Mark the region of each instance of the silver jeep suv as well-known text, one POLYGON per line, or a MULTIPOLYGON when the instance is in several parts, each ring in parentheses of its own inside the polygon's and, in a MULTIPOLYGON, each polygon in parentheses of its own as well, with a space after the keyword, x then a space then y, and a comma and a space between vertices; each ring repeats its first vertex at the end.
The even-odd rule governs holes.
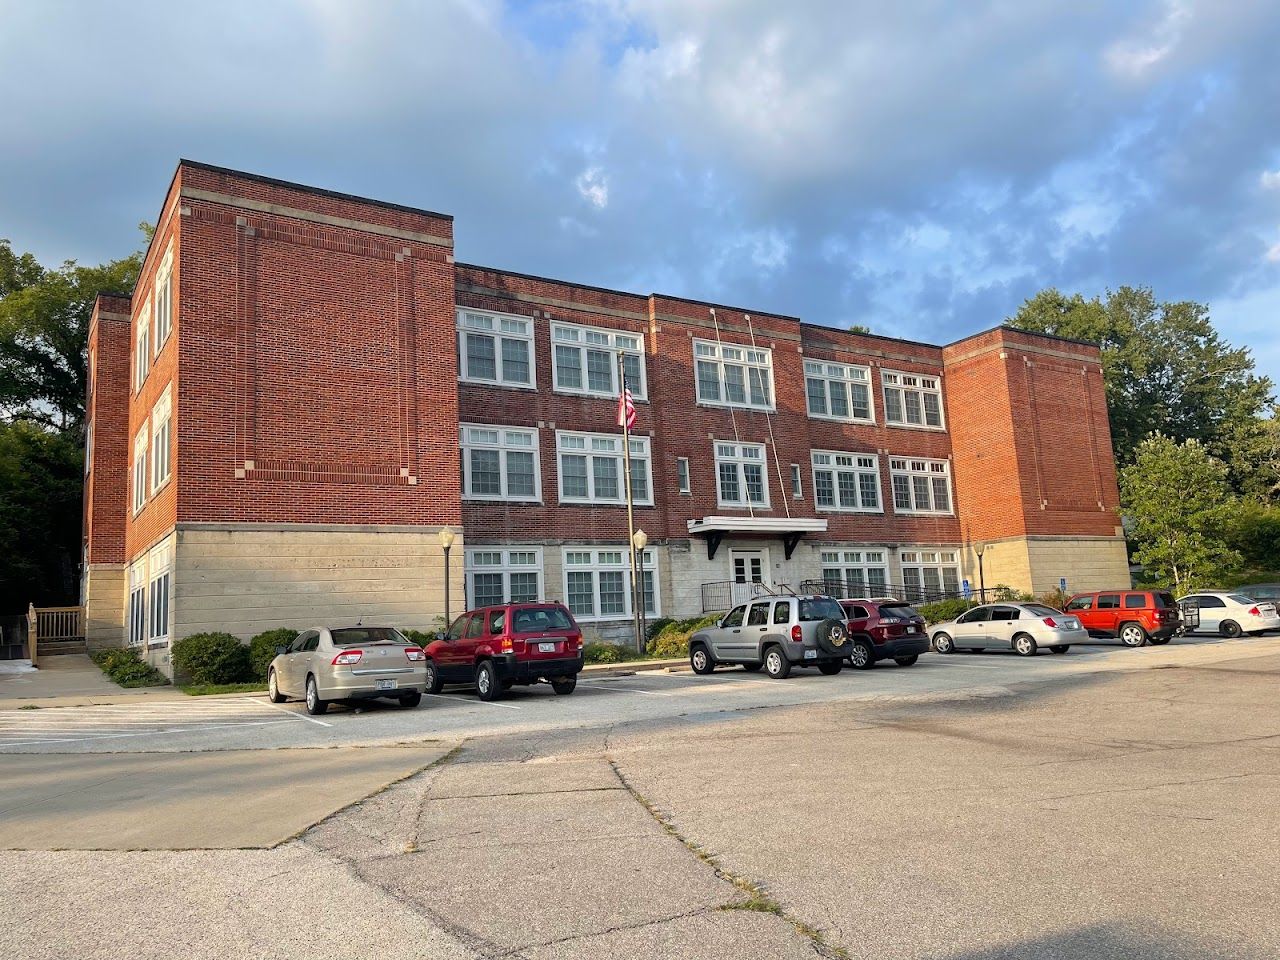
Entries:
POLYGON ((830 596, 762 596, 733 609, 715 625, 695 632, 690 639, 691 668, 698 674, 710 673, 719 664, 740 664, 750 671, 764 669, 773 678, 781 679, 788 676, 793 666, 816 666, 824 674, 838 674, 849 649, 849 637, 840 604, 830 596))

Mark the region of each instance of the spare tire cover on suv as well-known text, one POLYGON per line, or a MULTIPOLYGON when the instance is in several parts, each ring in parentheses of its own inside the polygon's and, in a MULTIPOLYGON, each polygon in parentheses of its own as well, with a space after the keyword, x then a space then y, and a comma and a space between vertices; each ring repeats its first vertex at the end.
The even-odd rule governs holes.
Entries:
POLYGON ((844 623, 834 619, 825 619, 819 623, 816 632, 816 638, 819 648, 829 654, 840 656, 844 654, 849 643, 849 635, 844 623))

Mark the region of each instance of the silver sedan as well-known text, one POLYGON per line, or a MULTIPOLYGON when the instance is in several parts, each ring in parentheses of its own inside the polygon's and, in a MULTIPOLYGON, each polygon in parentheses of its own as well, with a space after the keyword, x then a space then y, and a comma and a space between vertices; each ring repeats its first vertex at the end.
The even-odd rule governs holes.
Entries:
POLYGON ((949 654, 962 649, 976 650, 990 648, 1011 649, 1024 656, 1034 656, 1043 646, 1058 654, 1066 653, 1071 644, 1085 642, 1090 637, 1078 618, 1041 604, 1012 602, 977 606, 952 621, 936 624, 929 631, 934 648, 938 653, 949 654))
POLYGON ((425 651, 391 627, 349 627, 317 628, 304 631, 287 647, 280 647, 268 670, 268 688, 271 701, 279 704, 290 698, 304 698, 309 714, 323 714, 331 701, 384 697, 397 699, 405 708, 417 707, 427 686, 425 651))

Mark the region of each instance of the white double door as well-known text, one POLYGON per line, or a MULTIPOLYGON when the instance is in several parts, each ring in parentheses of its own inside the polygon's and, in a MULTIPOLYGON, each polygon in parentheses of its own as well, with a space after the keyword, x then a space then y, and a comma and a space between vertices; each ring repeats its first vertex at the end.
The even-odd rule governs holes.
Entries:
POLYGON ((746 550, 730 549, 729 554, 731 573, 732 606, 736 606, 749 601, 753 597, 765 592, 771 587, 769 556, 768 549, 746 550))

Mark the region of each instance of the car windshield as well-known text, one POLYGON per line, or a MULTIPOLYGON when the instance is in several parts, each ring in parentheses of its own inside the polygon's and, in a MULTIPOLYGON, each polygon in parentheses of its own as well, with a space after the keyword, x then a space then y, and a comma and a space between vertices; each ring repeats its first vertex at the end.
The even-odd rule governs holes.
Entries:
POLYGON ((1176 601, 1172 594, 1164 592, 1155 592, 1151 595, 1153 598, 1155 608, 1171 608, 1176 606, 1176 601))
POLYGON ((844 616, 840 605, 833 599, 825 597, 802 599, 799 604, 799 618, 800 622, 818 621, 828 619, 843 620, 844 616))
POLYGON ((1229 599, 1236 603, 1248 605, 1254 603, 1251 598, 1238 594, 1231 595, 1227 595, 1229 599))
POLYGON ((1062 612, 1046 605, 1036 604, 1024 604, 1022 608, 1038 616, 1053 616, 1058 615, 1062 612))
POLYGON ((380 643, 388 643, 408 646, 412 645, 410 641, 396 630, 389 627, 354 627, 333 629, 330 632, 334 646, 347 647, 380 643))
POLYGON ((567 611, 560 607, 547 607, 545 608, 519 609, 515 611, 513 619, 513 632, 518 633, 534 633, 555 630, 566 630, 573 629, 573 623, 567 611))
POLYGON ((922 616, 912 607, 905 604, 881 604, 879 611, 881 617, 897 617, 905 619, 916 618, 922 616))

